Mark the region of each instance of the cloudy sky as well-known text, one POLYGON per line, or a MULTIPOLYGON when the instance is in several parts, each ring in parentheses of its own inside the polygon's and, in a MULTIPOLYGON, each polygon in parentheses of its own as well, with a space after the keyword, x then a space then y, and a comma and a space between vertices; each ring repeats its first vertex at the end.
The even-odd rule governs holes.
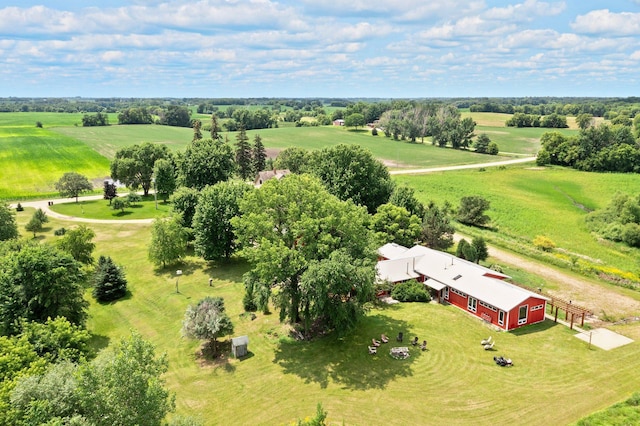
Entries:
POLYGON ((513 96, 640 96, 640 0, 503 1, 499 0, 212 0, 172 1, 144 0, 0 0, 0 96, 169 97, 412 97, 513 96))

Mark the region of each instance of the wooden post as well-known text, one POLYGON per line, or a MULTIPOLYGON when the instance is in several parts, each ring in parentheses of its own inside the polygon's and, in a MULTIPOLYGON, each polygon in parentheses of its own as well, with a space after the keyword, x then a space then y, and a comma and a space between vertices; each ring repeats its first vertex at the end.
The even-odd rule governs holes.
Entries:
MULTIPOLYGON (((570 327, 571 331, 573 329, 574 315, 575 314, 571 313, 570 327)), ((568 315, 568 310, 567 313, 568 315)))
POLYGON ((582 312, 581 321, 581 327, 583 327, 584 326, 585 314, 586 313, 582 312))
POLYGON ((557 322, 558 312, 558 308, 556 305, 555 309, 555 313, 554 322, 558 323, 557 322))

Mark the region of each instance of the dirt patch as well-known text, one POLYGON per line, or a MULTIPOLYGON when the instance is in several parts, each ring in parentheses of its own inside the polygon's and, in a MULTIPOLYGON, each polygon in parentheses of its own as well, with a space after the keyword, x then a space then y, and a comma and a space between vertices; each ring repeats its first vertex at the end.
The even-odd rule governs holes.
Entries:
POLYGON ((391 160, 386 160, 384 159, 380 161, 387 167, 393 168, 397 168, 406 167, 406 164, 391 160))
POLYGON ((271 158, 275 159, 282 150, 281 148, 266 148, 266 154, 267 158, 271 158))

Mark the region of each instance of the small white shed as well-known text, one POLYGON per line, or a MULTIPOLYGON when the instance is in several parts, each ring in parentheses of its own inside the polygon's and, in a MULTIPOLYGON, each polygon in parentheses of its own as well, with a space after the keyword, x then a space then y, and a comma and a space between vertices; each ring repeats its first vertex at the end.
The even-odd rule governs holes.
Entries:
POLYGON ((248 336, 240 336, 238 337, 232 338, 232 353, 235 358, 240 358, 248 354, 248 345, 249 341, 248 336))

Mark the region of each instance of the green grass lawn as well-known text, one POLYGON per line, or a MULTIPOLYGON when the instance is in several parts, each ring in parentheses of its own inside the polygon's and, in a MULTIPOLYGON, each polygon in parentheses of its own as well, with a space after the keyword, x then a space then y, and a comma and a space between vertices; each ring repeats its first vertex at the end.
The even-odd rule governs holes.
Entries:
MULTIPOLYGON (((41 122, 44 128, 67 126, 82 126, 82 119, 85 114, 79 113, 66 113, 44 112, 0 112, 0 127, 10 126, 11 127, 35 127, 36 122, 41 122)), ((117 114, 111 113, 109 116, 109 121, 112 125, 117 123, 117 114)), ((96 113, 89 113, 90 116, 96 113)))
POLYGON ((0 174, 0 199, 14 199, 39 196, 46 197, 57 194, 53 184, 66 172, 77 172, 101 183, 103 178, 109 174, 109 164, 108 160, 80 141, 59 134, 47 129, 40 129, 33 127, 18 127, 0 126, 0 160, 2 164, 2 170, 0 174))
MULTIPOLYGON (((477 319, 452 306, 432 304, 407 304, 374 308, 354 331, 340 336, 333 335, 308 342, 296 342, 287 337, 286 328, 279 323, 277 312, 269 315, 258 313, 255 321, 241 316, 243 288, 241 277, 249 266, 237 260, 227 264, 208 263, 190 256, 182 264, 159 270, 148 263, 146 249, 150 236, 150 225, 114 224, 90 224, 96 233, 96 255, 108 255, 125 267, 131 297, 108 304, 94 303, 87 289, 87 298, 91 301, 88 326, 94 335, 94 346, 102 347, 135 329, 156 345, 158 352, 166 352, 169 360, 168 385, 176 394, 177 414, 198 416, 207 424, 226 424, 239 413, 252 424, 285 424, 314 413, 318 401, 327 410, 331 424, 566 424, 623 399, 636 389, 640 377, 639 342, 610 351, 589 348, 565 327, 548 322, 511 333, 496 333, 477 319), (199 342, 181 338, 180 329, 185 309, 207 295, 223 296, 235 327, 235 335, 248 335, 250 356, 240 361, 228 357, 214 362, 197 357, 199 342), (392 359, 386 352, 394 343, 383 345, 376 356, 367 354, 367 344, 382 333, 394 337, 401 330, 408 339, 415 336, 428 341, 428 351, 411 350, 411 358, 401 361, 392 359), (514 368, 500 368, 492 362, 494 354, 513 358, 514 368), (491 334, 496 341, 496 351, 486 353, 478 342, 491 334), (176 294, 176 268, 183 271, 176 294), (208 276, 214 279, 213 287, 208 287, 208 276)), ((41 239, 54 242, 53 230, 73 223, 52 219, 41 239)), ((17 216, 22 231, 34 209, 27 209, 17 216)), ((637 328, 628 326, 618 330, 624 333, 637 328)))
POLYGON ((634 174, 590 173, 561 168, 513 167, 504 168, 488 168, 484 171, 469 170, 413 175, 394 176, 395 182, 412 187, 422 202, 433 200, 440 204, 447 200, 457 208, 461 196, 478 195, 490 200, 491 206, 487 213, 491 218, 491 230, 483 232, 488 238, 499 239, 506 236, 508 245, 515 241, 529 243, 538 235, 544 235, 550 238, 561 248, 599 260, 605 264, 636 273, 640 271, 640 251, 621 245, 598 240, 591 235, 584 222, 585 209, 597 209, 606 206, 615 192, 620 191, 632 194, 640 193, 640 182, 634 174))
MULTIPOLYGON (((148 219, 160 217, 167 215, 171 210, 171 205, 169 202, 165 203, 162 199, 158 199, 157 206, 153 195, 142 196, 142 201, 124 209, 124 212, 120 210, 113 210, 110 206, 108 200, 93 200, 68 203, 54 204, 50 209, 58 213, 70 216, 94 219, 124 219, 128 220, 135 219, 148 219)), ((119 194, 123 198, 126 194, 119 194)))

